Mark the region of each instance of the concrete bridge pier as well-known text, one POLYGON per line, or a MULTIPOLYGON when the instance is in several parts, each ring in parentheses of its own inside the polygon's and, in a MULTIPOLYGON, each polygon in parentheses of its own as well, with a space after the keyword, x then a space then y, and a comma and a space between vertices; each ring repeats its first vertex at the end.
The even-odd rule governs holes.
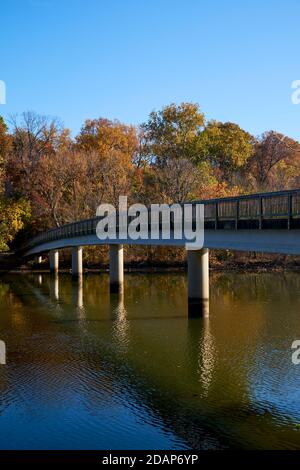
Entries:
POLYGON ((82 253, 82 248, 81 246, 77 246, 72 248, 72 276, 75 277, 79 277, 81 276, 83 272, 82 253))
POLYGON ((114 245, 109 245, 109 258, 110 266, 109 264, 110 280, 110 292, 114 293, 123 291, 124 273, 123 249, 123 245, 114 245))
POLYGON ((188 255, 188 306, 189 316, 194 317, 207 317, 209 314, 209 250, 205 247, 200 250, 188 250, 187 257, 188 255))
POLYGON ((49 254, 50 268, 50 272, 53 274, 58 274, 59 264, 59 251, 57 250, 51 250, 49 254))

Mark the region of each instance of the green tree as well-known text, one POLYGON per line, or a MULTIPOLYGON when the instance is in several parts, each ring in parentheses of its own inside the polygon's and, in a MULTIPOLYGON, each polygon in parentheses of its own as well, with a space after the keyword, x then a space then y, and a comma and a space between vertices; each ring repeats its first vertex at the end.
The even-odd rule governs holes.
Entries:
POLYGON ((202 143, 201 148, 202 157, 209 161, 213 168, 220 172, 220 177, 223 177, 227 181, 232 181, 234 174, 243 168, 247 161, 252 156, 254 149, 254 137, 250 134, 242 129, 236 124, 229 122, 224 123, 210 120, 201 136, 202 143))
POLYGON ((165 165, 168 160, 174 158, 180 158, 192 161, 199 160, 200 142, 200 135, 203 130, 205 122, 204 114, 200 110, 198 104, 190 103, 181 103, 179 106, 174 103, 162 108, 160 111, 152 111, 147 122, 141 125, 145 142, 144 151, 152 162, 161 167, 165 165))

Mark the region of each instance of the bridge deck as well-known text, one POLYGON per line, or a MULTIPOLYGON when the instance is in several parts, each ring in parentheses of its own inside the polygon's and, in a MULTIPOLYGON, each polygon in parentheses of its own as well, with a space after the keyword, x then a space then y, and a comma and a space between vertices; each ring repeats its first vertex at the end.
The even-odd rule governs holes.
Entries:
MULTIPOLYGON (((298 230, 300 226, 300 189, 269 193, 254 194, 236 197, 232 197, 190 202, 195 205, 200 203, 204 205, 205 246, 213 248, 221 248, 290 253, 300 253, 300 246, 298 246, 298 230)), ((43 233, 30 240, 24 247, 24 253, 27 255, 44 251, 57 247, 64 247, 78 245, 84 245, 103 244, 104 242, 97 239, 95 232, 99 217, 70 223, 58 228, 43 233)), ((180 245, 184 244, 172 239, 169 243, 165 240, 158 240, 157 243, 152 241, 147 244, 160 244, 180 245)), ((129 239, 118 242, 133 244, 129 239)), ((133 243, 141 243, 137 241, 133 243)))

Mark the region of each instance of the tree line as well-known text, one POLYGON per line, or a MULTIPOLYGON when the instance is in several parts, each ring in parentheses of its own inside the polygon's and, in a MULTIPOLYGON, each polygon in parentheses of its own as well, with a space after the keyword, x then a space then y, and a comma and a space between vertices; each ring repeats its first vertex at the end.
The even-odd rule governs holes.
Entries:
POLYGON ((300 187, 300 143, 289 137, 271 130, 255 137, 233 122, 207 121, 198 104, 191 103, 169 104, 158 111, 151 112, 147 121, 138 126, 129 125, 103 118, 86 120, 78 134, 74 138, 59 120, 25 111, 21 116, 12 116, 8 123, 0 116, 0 202, 1 210, 0 233, 0 251, 15 249, 26 239, 41 231, 73 221, 95 216, 97 206, 104 202, 117 204, 120 195, 128 195, 128 203, 141 202, 145 204, 167 202, 179 202, 195 199, 200 199, 300 187))

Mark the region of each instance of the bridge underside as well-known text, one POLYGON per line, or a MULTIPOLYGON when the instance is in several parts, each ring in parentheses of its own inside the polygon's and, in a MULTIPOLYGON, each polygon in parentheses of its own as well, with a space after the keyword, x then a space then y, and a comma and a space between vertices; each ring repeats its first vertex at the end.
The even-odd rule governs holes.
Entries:
MULTIPOLYGON (((204 247, 211 249, 227 249, 239 251, 252 251, 270 253, 292 254, 296 255, 300 254, 300 230, 284 230, 280 229, 276 230, 254 230, 256 229, 248 230, 225 230, 218 230, 205 230, 204 235, 204 247)), ((112 244, 132 245, 133 241, 128 239, 108 240, 102 241, 94 234, 90 234, 47 242, 31 248, 23 254, 27 256, 37 255, 51 250, 67 248, 79 246, 100 245, 114 245, 112 244)), ((177 246, 184 246, 188 240, 176 240, 172 238, 168 240, 135 240, 133 244, 144 245, 177 246)))

